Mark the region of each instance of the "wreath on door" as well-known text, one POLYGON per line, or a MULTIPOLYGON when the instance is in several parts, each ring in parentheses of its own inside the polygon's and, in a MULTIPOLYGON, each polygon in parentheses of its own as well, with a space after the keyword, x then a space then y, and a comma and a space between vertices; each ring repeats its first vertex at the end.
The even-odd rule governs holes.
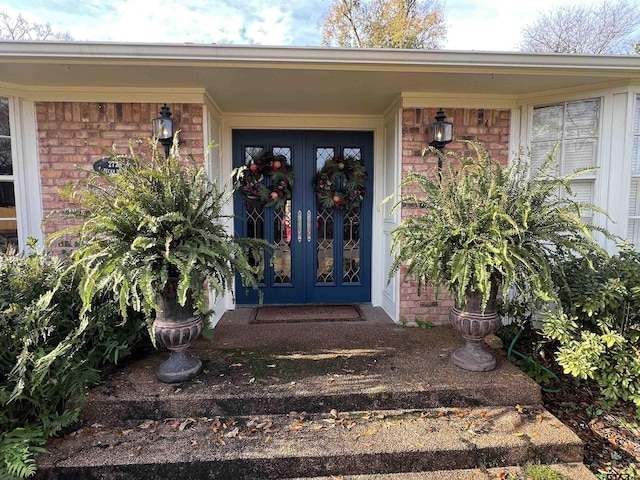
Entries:
POLYGON ((270 151, 264 151, 260 154, 253 157, 249 163, 240 168, 237 175, 238 188, 246 204, 258 205, 276 208, 284 208, 285 202, 291 198, 291 194, 294 175, 284 155, 275 155, 270 151))
POLYGON ((367 173, 362 163, 353 157, 335 158, 327 160, 314 179, 314 189, 319 203, 323 208, 341 210, 350 210, 360 206, 366 194, 365 182, 367 177, 367 173))

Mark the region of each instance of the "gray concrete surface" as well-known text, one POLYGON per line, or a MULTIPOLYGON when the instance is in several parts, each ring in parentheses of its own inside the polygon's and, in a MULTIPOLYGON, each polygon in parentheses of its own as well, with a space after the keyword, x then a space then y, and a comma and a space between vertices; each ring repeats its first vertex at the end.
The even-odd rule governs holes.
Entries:
POLYGON ((154 370, 169 353, 157 351, 110 374, 101 385, 89 391, 82 417, 84 422, 73 434, 49 443, 51 455, 40 456, 38 478, 63 480, 68 478, 97 479, 226 478, 237 479, 282 478, 360 475, 353 480, 386 478, 379 474, 395 475, 399 478, 450 479, 458 469, 515 467, 530 462, 580 464, 582 448, 578 437, 541 407, 540 388, 495 350, 498 368, 488 373, 465 372, 452 364, 448 356, 464 342, 451 327, 399 328, 379 309, 364 307, 367 321, 249 325, 250 309, 228 312, 215 328, 213 340, 199 339, 190 350, 204 362, 203 374, 191 381, 180 385, 164 385, 155 379, 154 370), (430 476, 410 476, 422 471, 431 471, 430 476), (447 471, 447 476, 433 476, 438 470, 447 471))

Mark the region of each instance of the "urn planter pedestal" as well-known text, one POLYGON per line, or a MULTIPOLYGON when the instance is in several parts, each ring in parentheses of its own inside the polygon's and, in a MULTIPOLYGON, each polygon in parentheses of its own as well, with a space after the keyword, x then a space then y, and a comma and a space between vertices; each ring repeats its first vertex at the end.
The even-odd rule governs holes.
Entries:
POLYGON ((178 279, 169 279, 158 299, 160 309, 157 313, 153 325, 156 342, 171 351, 169 359, 159 365, 156 371, 156 378, 165 383, 178 383, 190 380, 200 373, 202 366, 202 361, 187 354, 187 350, 191 342, 195 341, 202 331, 203 327, 202 319, 194 314, 193 301, 189 293, 184 307, 178 303, 177 288, 178 279))
POLYGON ((466 295, 466 302, 465 309, 452 308, 449 315, 451 325, 461 333, 466 342, 464 346, 454 351, 451 356, 452 363, 465 370, 480 372, 493 370, 496 365, 496 359, 488 349, 484 340, 487 335, 495 333, 502 323, 501 318, 495 310, 495 302, 497 295, 497 282, 492 288, 489 300, 483 313, 482 308, 482 299, 480 293, 468 291, 466 295))

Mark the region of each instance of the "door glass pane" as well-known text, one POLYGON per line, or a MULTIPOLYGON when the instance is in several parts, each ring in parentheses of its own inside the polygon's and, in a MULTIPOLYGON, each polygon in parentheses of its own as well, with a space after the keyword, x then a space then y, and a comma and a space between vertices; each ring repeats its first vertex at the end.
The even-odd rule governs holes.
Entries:
POLYGON ((344 233, 343 244, 343 283, 360 283, 360 247, 361 243, 360 234, 360 213, 361 209, 359 207, 354 209, 346 211, 343 218, 343 229, 344 233))
MULTIPOLYGON (((264 238, 264 209, 261 205, 249 203, 250 204, 246 204, 246 234, 248 238, 264 238)), ((259 263, 259 259, 253 259, 252 264, 255 265, 259 263)), ((264 250, 261 254, 264 255, 264 250)))
POLYGON ((327 160, 332 160, 335 156, 335 152, 334 148, 316 148, 316 169, 317 171, 321 170, 327 160))
POLYGON ((273 257, 273 284, 292 284, 291 257, 291 249, 290 245, 291 239, 291 199, 285 202, 285 208, 281 209, 274 209, 274 238, 273 242, 274 246, 273 257))
POLYGON ((0 98, 0 135, 5 136, 10 136, 9 111, 9 107, 8 98, 0 98))
POLYGON ((12 163, 11 144, 10 139, 6 138, 0 138, 0 175, 13 175, 12 163))
POLYGON ((343 151, 343 157, 346 158, 353 158, 354 160, 361 161, 362 159, 362 153, 360 148, 356 147, 357 148, 344 148, 343 151))
POLYGON ((244 152, 245 150, 245 157, 244 161, 245 165, 249 165, 254 162, 252 161, 256 158, 262 155, 263 151, 263 148, 258 146, 248 146, 250 147, 245 147, 244 152))
POLYGON ((292 149, 289 147, 277 147, 277 146, 273 148, 272 152, 274 156, 281 156, 285 157, 287 163, 291 164, 292 162, 292 149))
POLYGON ((316 229, 317 227, 317 272, 316 281, 319 283, 334 283, 334 210, 319 208, 318 211, 316 229))

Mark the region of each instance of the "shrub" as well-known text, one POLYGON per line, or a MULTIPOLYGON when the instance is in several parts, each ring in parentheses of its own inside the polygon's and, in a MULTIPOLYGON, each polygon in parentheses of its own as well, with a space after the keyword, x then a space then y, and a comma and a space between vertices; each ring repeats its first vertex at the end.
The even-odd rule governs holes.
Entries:
POLYGON ((636 406, 640 416, 640 253, 624 246, 615 256, 596 255, 588 259, 573 259, 564 266, 565 275, 559 287, 560 308, 558 312, 547 311, 544 316, 543 332, 559 344, 555 357, 566 373, 581 379, 593 379, 600 385, 606 406, 611 406, 620 399, 633 402, 636 406))
POLYGON ((36 251, 33 241, 30 246, 34 253, 23 255, 10 251, 0 256, 0 478, 25 477, 35 473, 34 453, 41 452, 46 439, 74 422, 81 406, 85 387, 98 379, 98 368, 106 361, 115 362, 129 351, 130 346, 136 341, 144 330, 144 322, 136 316, 123 323, 117 302, 104 296, 97 297, 91 312, 80 321, 82 302, 78 293, 79 278, 62 259, 36 251))

